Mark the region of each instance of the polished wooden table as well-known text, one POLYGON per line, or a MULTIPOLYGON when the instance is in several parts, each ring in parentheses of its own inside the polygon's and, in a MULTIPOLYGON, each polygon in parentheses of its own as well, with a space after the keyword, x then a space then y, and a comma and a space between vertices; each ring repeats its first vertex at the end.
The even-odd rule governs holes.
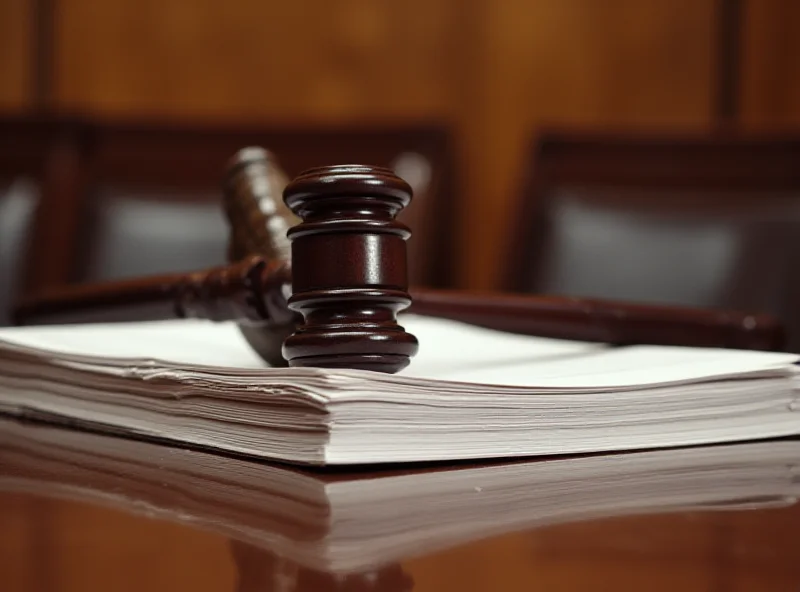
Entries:
POLYGON ((800 475, 800 441, 787 440, 679 450, 528 460, 499 464, 375 468, 358 471, 308 471, 78 430, 0 418, 0 590, 9 592, 176 591, 502 591, 565 590, 800 591, 800 475))

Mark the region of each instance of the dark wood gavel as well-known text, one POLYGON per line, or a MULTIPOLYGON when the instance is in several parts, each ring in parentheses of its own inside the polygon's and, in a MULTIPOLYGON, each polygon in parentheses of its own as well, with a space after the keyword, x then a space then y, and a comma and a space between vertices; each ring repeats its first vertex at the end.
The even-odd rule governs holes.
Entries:
POLYGON ((237 322, 246 340, 271 365, 354 368, 393 373, 405 367, 418 349, 417 340, 397 323, 397 314, 404 310, 521 334, 619 344, 650 344, 780 350, 784 339, 782 325, 769 315, 678 307, 645 305, 590 299, 415 289, 407 290, 406 243, 411 231, 395 217, 412 199, 409 185, 386 168, 361 165, 328 166, 307 170, 283 189, 283 203, 279 198, 279 172, 270 153, 254 147, 241 151, 228 166, 223 192, 226 215, 230 223, 229 265, 194 273, 157 276, 105 283, 68 286, 24 300, 16 311, 17 324, 41 324, 139 319, 195 318, 237 322), (296 226, 292 213, 302 221, 296 226))

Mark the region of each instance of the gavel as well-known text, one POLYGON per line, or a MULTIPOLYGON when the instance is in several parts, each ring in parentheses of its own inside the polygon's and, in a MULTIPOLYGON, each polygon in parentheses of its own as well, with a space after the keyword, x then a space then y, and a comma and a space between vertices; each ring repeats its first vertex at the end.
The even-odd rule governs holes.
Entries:
POLYGON ((769 315, 674 306, 660 306, 581 298, 408 288, 406 242, 412 232, 396 218, 412 199, 412 188, 389 169, 365 165, 326 166, 307 170, 287 184, 279 200, 281 173, 272 154, 254 146, 241 150, 228 164, 223 183, 224 210, 231 229, 227 265, 193 273, 156 276, 93 284, 70 285, 25 299, 15 311, 16 324, 45 324, 140 319, 200 318, 215 321, 235 321, 251 347, 270 365, 365 369, 394 374, 408 365, 418 349, 417 339, 398 324, 398 314, 405 310, 422 315, 440 317, 513 333, 623 345, 646 344, 781 350, 784 338, 781 324, 769 315))

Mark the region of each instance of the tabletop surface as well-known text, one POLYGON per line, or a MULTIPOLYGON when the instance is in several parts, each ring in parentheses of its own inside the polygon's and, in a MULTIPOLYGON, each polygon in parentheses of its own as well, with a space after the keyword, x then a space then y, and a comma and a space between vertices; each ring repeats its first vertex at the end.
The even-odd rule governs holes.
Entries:
POLYGON ((800 456, 800 441, 787 440, 689 449, 518 461, 510 463, 317 472, 53 426, 0 418, 0 589, 10 592, 178 591, 496 591, 565 590, 800 591, 800 456))

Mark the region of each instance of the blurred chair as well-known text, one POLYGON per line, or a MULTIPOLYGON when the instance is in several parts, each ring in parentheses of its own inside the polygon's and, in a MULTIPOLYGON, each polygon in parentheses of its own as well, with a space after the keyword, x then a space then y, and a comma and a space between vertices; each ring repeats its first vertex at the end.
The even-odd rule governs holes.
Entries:
POLYGON ((542 134, 534 144, 532 161, 505 274, 506 290, 706 307, 722 307, 771 313, 782 319, 789 333, 789 350, 800 350, 800 137, 773 136, 701 135, 684 137, 551 132, 542 134))
MULTIPOLYGON (((84 142, 80 123, 75 120, 17 116, 0 117, 0 325, 9 324, 11 306, 23 289, 25 262, 29 250, 38 204, 46 197, 56 205, 72 203, 79 190, 78 186, 84 142)), ((46 240, 40 245, 42 266, 47 269, 54 260, 47 257, 49 247, 46 240)), ((63 225, 56 233, 62 235, 68 229, 63 225)))
MULTIPOLYGON (((390 166, 414 186, 415 198, 404 219, 416 231, 411 246, 411 277, 414 284, 447 284, 451 235, 435 222, 446 217, 453 194, 453 167, 449 135, 445 129, 436 126, 372 127, 236 128, 101 122, 92 125, 92 146, 83 198, 67 212, 51 208, 43 202, 36 235, 43 241, 61 224, 76 225, 81 231, 52 246, 66 254, 70 264, 41 275, 29 287, 32 292, 70 282, 111 279, 166 272, 183 272, 225 263, 228 233, 221 206, 221 184, 226 163, 241 147, 259 144, 272 152, 289 178, 312 166, 354 162, 390 166)), ((47 257, 39 250, 39 258, 47 257)))

